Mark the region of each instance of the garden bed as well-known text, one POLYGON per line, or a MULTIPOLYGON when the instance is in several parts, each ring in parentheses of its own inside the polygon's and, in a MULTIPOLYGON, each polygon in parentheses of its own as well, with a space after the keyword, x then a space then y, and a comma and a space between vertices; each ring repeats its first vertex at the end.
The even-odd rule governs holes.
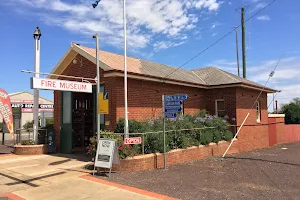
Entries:
POLYGON ((43 145, 15 145, 14 148, 14 154, 19 155, 39 155, 48 153, 48 145, 41 144, 43 145))
MULTIPOLYGON (((209 157, 222 155, 226 150, 230 142, 222 141, 217 144, 215 143, 211 143, 208 145, 193 146, 186 149, 175 149, 170 151, 166 153, 167 167, 174 164, 187 162, 191 161, 200 160, 209 157)), ((119 165, 113 165, 113 171, 130 171, 132 172, 137 171, 148 170, 159 169, 164 167, 164 160, 163 153, 154 153, 152 154, 140 155, 126 158, 121 160, 119 165)), ((239 153, 239 147, 238 140, 235 140, 228 153, 229 154, 235 153, 239 153)))

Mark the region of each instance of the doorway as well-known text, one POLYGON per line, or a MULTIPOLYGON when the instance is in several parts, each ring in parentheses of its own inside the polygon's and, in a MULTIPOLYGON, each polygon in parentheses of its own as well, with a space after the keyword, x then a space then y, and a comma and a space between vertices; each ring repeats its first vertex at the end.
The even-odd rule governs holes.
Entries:
MULTIPOLYGON (((96 86, 93 86, 93 93, 85 93, 65 92, 61 92, 60 116, 61 116, 60 142, 60 153, 73 153, 86 151, 86 148, 89 144, 89 139, 95 135, 96 132, 97 98, 96 86)), ((104 115, 101 115, 100 120, 100 127, 103 131, 104 127, 104 115)), ((104 91, 104 87, 102 84, 99 91, 104 91)))

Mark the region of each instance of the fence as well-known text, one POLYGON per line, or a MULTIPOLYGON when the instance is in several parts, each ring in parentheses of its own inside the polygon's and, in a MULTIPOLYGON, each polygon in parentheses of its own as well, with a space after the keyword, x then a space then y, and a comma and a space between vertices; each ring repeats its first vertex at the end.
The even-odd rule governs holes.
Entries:
MULTIPOLYGON (((31 128, 27 129, 16 129, 14 136, 14 140, 12 137, 10 133, 1 133, 3 134, 0 141, 1 141, 1 144, 6 145, 22 144, 22 142, 33 140, 34 140, 33 135, 33 129, 31 128)), ((48 144, 48 136, 47 129, 39 129, 38 132, 38 143, 41 144, 48 144)))
MULTIPOLYGON (((236 131, 236 126, 232 125, 227 129, 231 132, 231 135, 225 135, 218 130, 218 127, 208 127, 187 129, 173 130, 165 130, 166 138, 166 152, 173 149, 177 149, 186 148, 192 146, 204 144, 208 144, 211 142, 217 142, 223 140, 230 140, 236 131), (216 133, 220 132, 219 134, 216 133)), ((133 149, 136 154, 142 154, 157 153, 157 152, 164 153, 164 148, 163 131, 155 131, 157 132, 134 133, 129 133, 129 137, 141 137, 141 144, 134 145, 133 149)), ((101 137, 110 138, 119 139, 120 142, 123 143, 124 133, 107 133, 107 132, 99 136, 101 137)), ((122 145, 119 144, 119 149, 126 148, 126 145, 122 144, 122 145)), ((126 156, 133 156, 131 155, 123 155, 126 156)), ((131 146, 127 147, 132 148, 131 146)))
POLYGON ((286 125, 284 126, 285 136, 285 142, 287 143, 300 141, 300 124, 289 124, 291 125, 286 125))

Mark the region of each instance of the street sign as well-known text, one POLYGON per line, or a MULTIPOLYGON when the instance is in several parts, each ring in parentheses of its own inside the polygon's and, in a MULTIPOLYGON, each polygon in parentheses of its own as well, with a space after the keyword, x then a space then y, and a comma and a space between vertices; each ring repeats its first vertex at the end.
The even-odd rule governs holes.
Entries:
POLYGON ((166 108, 168 106, 180 106, 184 103, 181 101, 166 101, 165 104, 166 108))
POLYGON ((177 114, 175 113, 165 113, 165 118, 176 118, 177 114))
POLYGON ((188 99, 188 95, 186 94, 178 94, 176 95, 171 95, 165 96, 165 101, 180 101, 187 100, 188 99))
POLYGON ((131 138, 125 138, 125 139, 124 143, 127 144, 141 144, 141 137, 133 137, 131 138))
POLYGON ((168 113, 175 113, 183 111, 182 110, 182 108, 181 107, 173 106, 171 107, 165 107, 165 112, 168 113))

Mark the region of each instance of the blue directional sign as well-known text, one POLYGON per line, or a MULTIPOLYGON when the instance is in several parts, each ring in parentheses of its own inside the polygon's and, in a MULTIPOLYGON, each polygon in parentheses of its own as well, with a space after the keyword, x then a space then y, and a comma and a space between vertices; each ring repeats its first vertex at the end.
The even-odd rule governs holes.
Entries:
POLYGON ((165 113, 165 118, 176 118, 177 114, 176 116, 176 113, 165 113))
POLYGON ((181 106, 182 105, 182 101, 166 101, 165 104, 166 108, 168 106, 181 106))
POLYGON ((165 96, 165 101, 180 101, 187 100, 188 99, 188 95, 186 94, 178 94, 176 95, 171 95, 165 96))
POLYGON ((172 107, 165 107, 165 112, 168 113, 175 113, 183 111, 182 110, 182 108, 180 107, 174 106, 170 106, 172 107))

